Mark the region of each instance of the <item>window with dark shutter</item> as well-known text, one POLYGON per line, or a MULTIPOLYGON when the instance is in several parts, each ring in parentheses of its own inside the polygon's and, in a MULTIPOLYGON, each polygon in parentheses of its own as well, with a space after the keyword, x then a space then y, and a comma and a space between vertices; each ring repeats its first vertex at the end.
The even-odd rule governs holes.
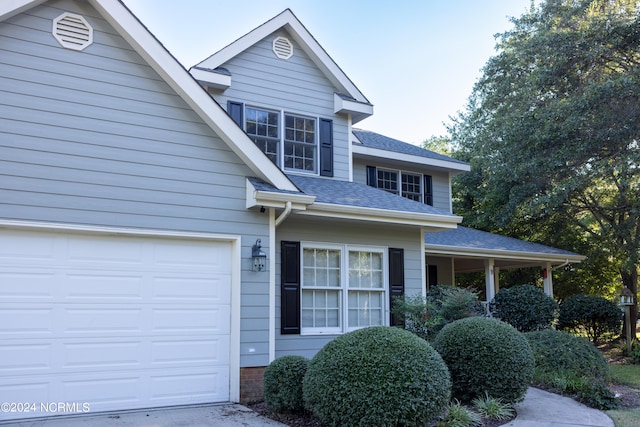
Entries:
POLYGON ((333 177, 334 172, 333 167, 333 137, 332 120, 320 118, 319 123, 319 159, 320 175, 322 176, 333 177))
POLYGON ((228 101, 227 106, 227 112, 238 126, 243 127, 243 113, 244 107, 243 103, 236 102, 232 101, 228 101))
MULTIPOLYGON (((404 295, 404 249, 400 248, 389 248, 389 285, 390 307, 393 311, 393 301, 396 297, 400 297, 404 295)), ((390 326, 402 326, 404 323, 404 319, 394 316, 391 312, 390 319, 390 326)))
POLYGON ((300 242, 282 241, 281 244, 281 334, 300 334, 300 242))

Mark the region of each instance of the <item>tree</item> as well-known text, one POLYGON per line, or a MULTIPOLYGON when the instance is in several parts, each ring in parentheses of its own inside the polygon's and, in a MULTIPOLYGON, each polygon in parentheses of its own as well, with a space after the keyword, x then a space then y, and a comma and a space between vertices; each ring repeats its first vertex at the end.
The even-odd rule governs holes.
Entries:
POLYGON ((433 151, 437 153, 449 156, 451 155, 451 151, 450 146, 451 141, 449 137, 441 135, 439 136, 433 135, 422 142, 422 148, 433 151))
MULTIPOLYGON (((497 55, 489 60, 471 95, 467 109, 456 118, 449 129, 457 149, 456 156, 471 163, 472 172, 462 176, 456 187, 460 191, 456 200, 457 212, 474 219, 473 227, 519 236, 539 228, 539 237, 552 238, 552 230, 564 227, 570 231, 573 240, 598 251, 597 263, 604 260, 618 271, 620 283, 637 295, 638 263, 640 248, 640 50, 639 0, 547 0, 513 21, 514 29, 498 36, 497 55)), ((637 320, 637 305, 632 311, 632 325, 637 320)))

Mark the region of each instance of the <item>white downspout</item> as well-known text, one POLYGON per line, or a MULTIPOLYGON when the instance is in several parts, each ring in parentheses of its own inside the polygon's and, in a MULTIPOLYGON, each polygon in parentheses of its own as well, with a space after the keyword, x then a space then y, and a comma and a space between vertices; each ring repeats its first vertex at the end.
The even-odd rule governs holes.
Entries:
POLYGON ((290 214, 292 210, 292 204, 289 200, 286 203, 285 209, 275 221, 275 227, 278 227, 290 214))

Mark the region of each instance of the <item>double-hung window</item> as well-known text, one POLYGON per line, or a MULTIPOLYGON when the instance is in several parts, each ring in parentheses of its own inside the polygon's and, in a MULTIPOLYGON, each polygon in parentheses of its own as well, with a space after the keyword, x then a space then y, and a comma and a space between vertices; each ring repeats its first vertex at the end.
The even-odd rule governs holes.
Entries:
POLYGON ((426 175, 398 170, 384 169, 371 166, 367 166, 367 184, 401 196, 406 198, 433 206, 433 182, 431 175, 426 175))
POLYGON ((315 118, 292 114, 286 112, 246 107, 245 112, 245 131, 262 151, 279 167, 286 170, 316 173, 318 166, 318 139, 317 122, 315 118))
POLYGON ((339 333, 369 326, 384 325, 387 296, 386 272, 387 258, 384 248, 360 247, 343 245, 302 244, 301 320, 301 333, 339 333))

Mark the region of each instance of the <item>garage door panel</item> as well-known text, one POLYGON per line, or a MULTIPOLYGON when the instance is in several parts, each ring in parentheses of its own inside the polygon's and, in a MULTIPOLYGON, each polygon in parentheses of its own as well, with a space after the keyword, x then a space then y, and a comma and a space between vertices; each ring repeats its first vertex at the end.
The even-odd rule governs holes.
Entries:
MULTIPOLYGON (((89 402, 91 412, 193 403, 229 401, 231 250, 229 243, 140 237, 104 236, 2 230, 0 234, 0 297, 8 303, 0 312, 0 401, 49 402, 89 402)), ((39 413, 0 414, 0 420, 52 415, 39 413)))

